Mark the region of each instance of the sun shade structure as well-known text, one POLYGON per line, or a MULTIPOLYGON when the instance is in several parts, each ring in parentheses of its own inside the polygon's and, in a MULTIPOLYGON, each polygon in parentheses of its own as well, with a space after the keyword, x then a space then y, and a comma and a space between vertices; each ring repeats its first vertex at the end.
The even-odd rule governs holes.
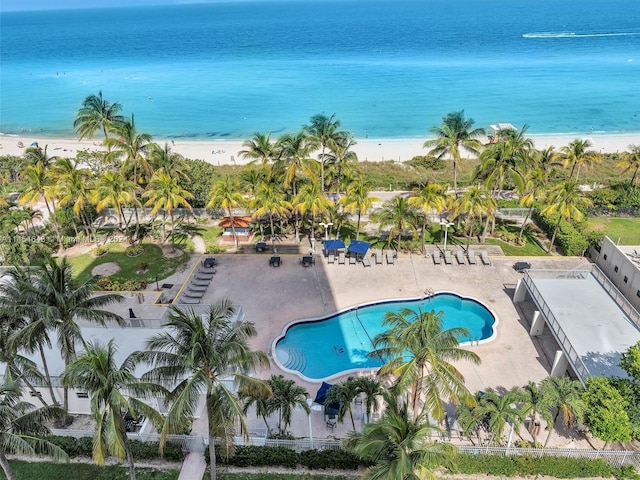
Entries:
POLYGON ((352 240, 348 248, 348 252, 353 253, 364 256, 367 252, 371 243, 357 240, 352 240))
POLYGON ((324 243, 324 247, 327 252, 345 248, 345 244, 343 240, 339 239, 334 239, 332 240, 326 240, 324 243))
MULTIPOLYGON (((252 218, 248 216, 237 216, 233 218, 234 228, 247 228, 251 225, 252 218)), ((231 226, 231 220, 228 216, 222 218, 219 223, 219 227, 230 228, 231 226)))
POLYGON ((314 402, 315 403, 322 405, 325 403, 328 391, 334 385, 324 382, 323 381, 321 386, 318 390, 315 397, 314 402))

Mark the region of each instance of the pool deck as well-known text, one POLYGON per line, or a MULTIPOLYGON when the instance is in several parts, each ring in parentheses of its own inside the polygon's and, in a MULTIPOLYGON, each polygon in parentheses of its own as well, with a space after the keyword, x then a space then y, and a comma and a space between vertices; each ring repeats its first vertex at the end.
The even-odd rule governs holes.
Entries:
MULTIPOLYGON (((216 255, 219 261, 217 271, 199 305, 205 305, 221 298, 229 298, 235 304, 241 305, 246 319, 256 324, 258 334, 251 342, 253 347, 271 354, 272 342, 280 335, 287 324, 296 320, 321 316, 355 305, 387 299, 422 297, 426 291, 449 291, 479 300, 491 309, 497 317, 497 334, 491 342, 469 347, 481 357, 481 365, 460 362, 457 366, 464 376, 468 388, 473 392, 487 388, 508 389, 545 378, 549 374, 556 347, 552 334, 548 332, 539 337, 531 338, 528 333, 534 307, 526 302, 515 305, 512 301, 516 283, 523 276, 512 268, 516 261, 526 260, 536 269, 570 269, 587 262, 584 258, 568 257, 533 257, 523 258, 491 256, 491 266, 484 266, 479 260, 477 265, 434 265, 432 259, 414 255, 400 255, 393 265, 377 265, 373 261, 371 266, 330 264, 320 255, 315 255, 315 264, 305 268, 300 262, 301 255, 282 255, 282 264, 278 267, 269 266, 269 253, 216 255)), ((148 294, 141 304, 137 296, 127 295, 127 301, 117 307, 124 314, 131 305, 140 318, 157 318, 166 308, 152 305, 154 296, 148 294)), ((348 419, 331 430, 326 427, 322 412, 312 412, 314 438, 340 437, 352 428, 348 419)), ((296 374, 285 372, 273 361, 271 368, 257 374, 264 379, 273 374, 282 374, 307 389, 312 398, 321 383, 305 381, 296 374)), ((308 416, 300 409, 295 409, 290 430, 298 437, 309 436, 308 416)), ((246 420, 252 428, 264 428, 263 421, 250 412, 246 420)), ((567 444, 568 438, 554 435, 552 444, 567 444)), ((183 281, 193 270, 187 269, 175 282, 183 281)), ((361 419, 361 406, 356 406, 355 415, 361 419)), ((134 329, 137 335, 144 335, 145 329, 134 329)), ((346 375, 331 380, 331 384, 344 379, 346 375)), ((360 428, 362 420, 356 420, 356 428, 360 428)), ((196 269, 199 261, 192 263, 196 269)))

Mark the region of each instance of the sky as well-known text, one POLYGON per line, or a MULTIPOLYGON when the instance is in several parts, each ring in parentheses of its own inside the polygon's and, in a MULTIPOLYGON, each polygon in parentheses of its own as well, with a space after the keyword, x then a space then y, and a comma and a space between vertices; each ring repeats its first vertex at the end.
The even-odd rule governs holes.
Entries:
POLYGON ((44 10, 88 8, 100 8, 130 6, 143 6, 194 3, 209 3, 217 0, 0 0, 0 11, 40 10, 44 10))

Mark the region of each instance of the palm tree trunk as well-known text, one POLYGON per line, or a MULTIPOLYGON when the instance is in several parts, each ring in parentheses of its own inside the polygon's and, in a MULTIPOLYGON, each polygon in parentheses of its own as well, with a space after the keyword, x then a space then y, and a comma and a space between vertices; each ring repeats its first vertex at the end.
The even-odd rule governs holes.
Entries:
POLYGON ((560 412, 559 408, 554 417, 553 422, 550 429, 549 428, 549 432, 545 441, 544 448, 547 448, 547 446, 549 442, 553 432, 555 428, 555 425, 560 413, 560 412))
POLYGON ((349 412, 352 425, 353 430, 355 431, 355 424, 352 409, 350 404, 349 406, 349 412))
POLYGON ((361 211, 359 208, 358 210, 357 225, 356 240, 359 240, 360 225, 361 219, 361 211))
POLYGON ((325 177, 324 173, 325 155, 325 146, 323 143, 322 147, 321 160, 321 187, 323 193, 325 190, 325 177))
POLYGON ((4 453, 0 452, 0 466, 4 472, 7 478, 7 480, 17 480, 17 478, 10 466, 8 460, 4 454, 4 453))
POLYGON ((523 233, 526 223, 533 209, 533 204, 528 210, 524 220, 521 226, 518 237, 518 243, 520 243, 523 233))
POLYGON ((275 243, 274 228, 273 216, 271 213, 269 216, 270 222, 271 235, 272 251, 275 243))
POLYGON ((474 221, 470 220, 469 229, 467 237, 467 243, 466 247, 468 251, 470 245, 470 241, 473 231, 473 222, 474 221))
MULTIPOLYGON (((487 216, 483 230, 482 235, 481 233, 480 243, 484 245, 486 240, 487 230, 488 232, 489 220, 489 216, 487 216)), ((495 216, 493 219, 494 223, 495 221, 495 216)))
POLYGON ((57 222, 55 207, 51 208, 47 199, 44 197, 45 204, 53 224, 56 235, 59 245, 60 250, 64 250, 58 223, 57 222))
POLYGON ((426 254, 425 237, 427 220, 426 213, 425 216, 423 220, 422 229, 422 253, 425 254, 426 254))
POLYGON ((172 251, 175 251, 175 246, 174 227, 174 220, 172 212, 172 210, 170 210, 169 213, 171 224, 171 241, 172 251))
POLYGON ((208 435, 209 439, 209 448, 210 480, 216 480, 216 474, 217 476, 216 467, 215 441, 212 430, 212 426, 209 424, 209 431, 208 435))
POLYGON ((233 240, 234 238, 234 243, 236 251, 238 250, 238 242, 235 229, 234 218, 233 213, 231 207, 228 207, 228 211, 231 225, 233 240))
POLYGON ((457 190, 457 160, 456 155, 453 155, 453 176, 454 190, 457 190))
MULTIPOLYGON (((136 476, 135 463, 131 449, 130 443, 125 429, 124 435, 123 436, 123 440, 127 458, 129 464, 130 480, 136 480, 136 476)), ((121 417, 121 422, 124 423, 123 419, 121 417)), ((124 425, 123 426, 124 429, 124 425)))
POLYGON ((562 219, 562 216, 560 216, 554 230, 550 243, 548 248, 547 253, 550 253, 556 237, 557 232, 559 228, 560 223, 562 219))
POLYGON ((45 354, 41 343, 38 347, 40 352, 42 363, 43 361, 43 366, 45 374, 45 378, 53 403, 57 405, 58 402, 55 396, 48 367, 48 363, 47 363, 45 354))

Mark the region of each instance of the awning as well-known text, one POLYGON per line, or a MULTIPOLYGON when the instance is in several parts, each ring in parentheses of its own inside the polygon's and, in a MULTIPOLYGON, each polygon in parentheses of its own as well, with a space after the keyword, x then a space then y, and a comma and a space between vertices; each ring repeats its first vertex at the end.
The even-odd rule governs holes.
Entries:
POLYGON ((343 240, 339 239, 334 239, 332 240, 326 240, 324 243, 324 247, 326 251, 334 251, 336 250, 345 248, 345 245, 343 240))
POLYGON ((355 253, 359 255, 365 255, 370 247, 370 243, 368 242, 361 241, 357 240, 352 240, 348 248, 348 252, 351 252, 355 253))

